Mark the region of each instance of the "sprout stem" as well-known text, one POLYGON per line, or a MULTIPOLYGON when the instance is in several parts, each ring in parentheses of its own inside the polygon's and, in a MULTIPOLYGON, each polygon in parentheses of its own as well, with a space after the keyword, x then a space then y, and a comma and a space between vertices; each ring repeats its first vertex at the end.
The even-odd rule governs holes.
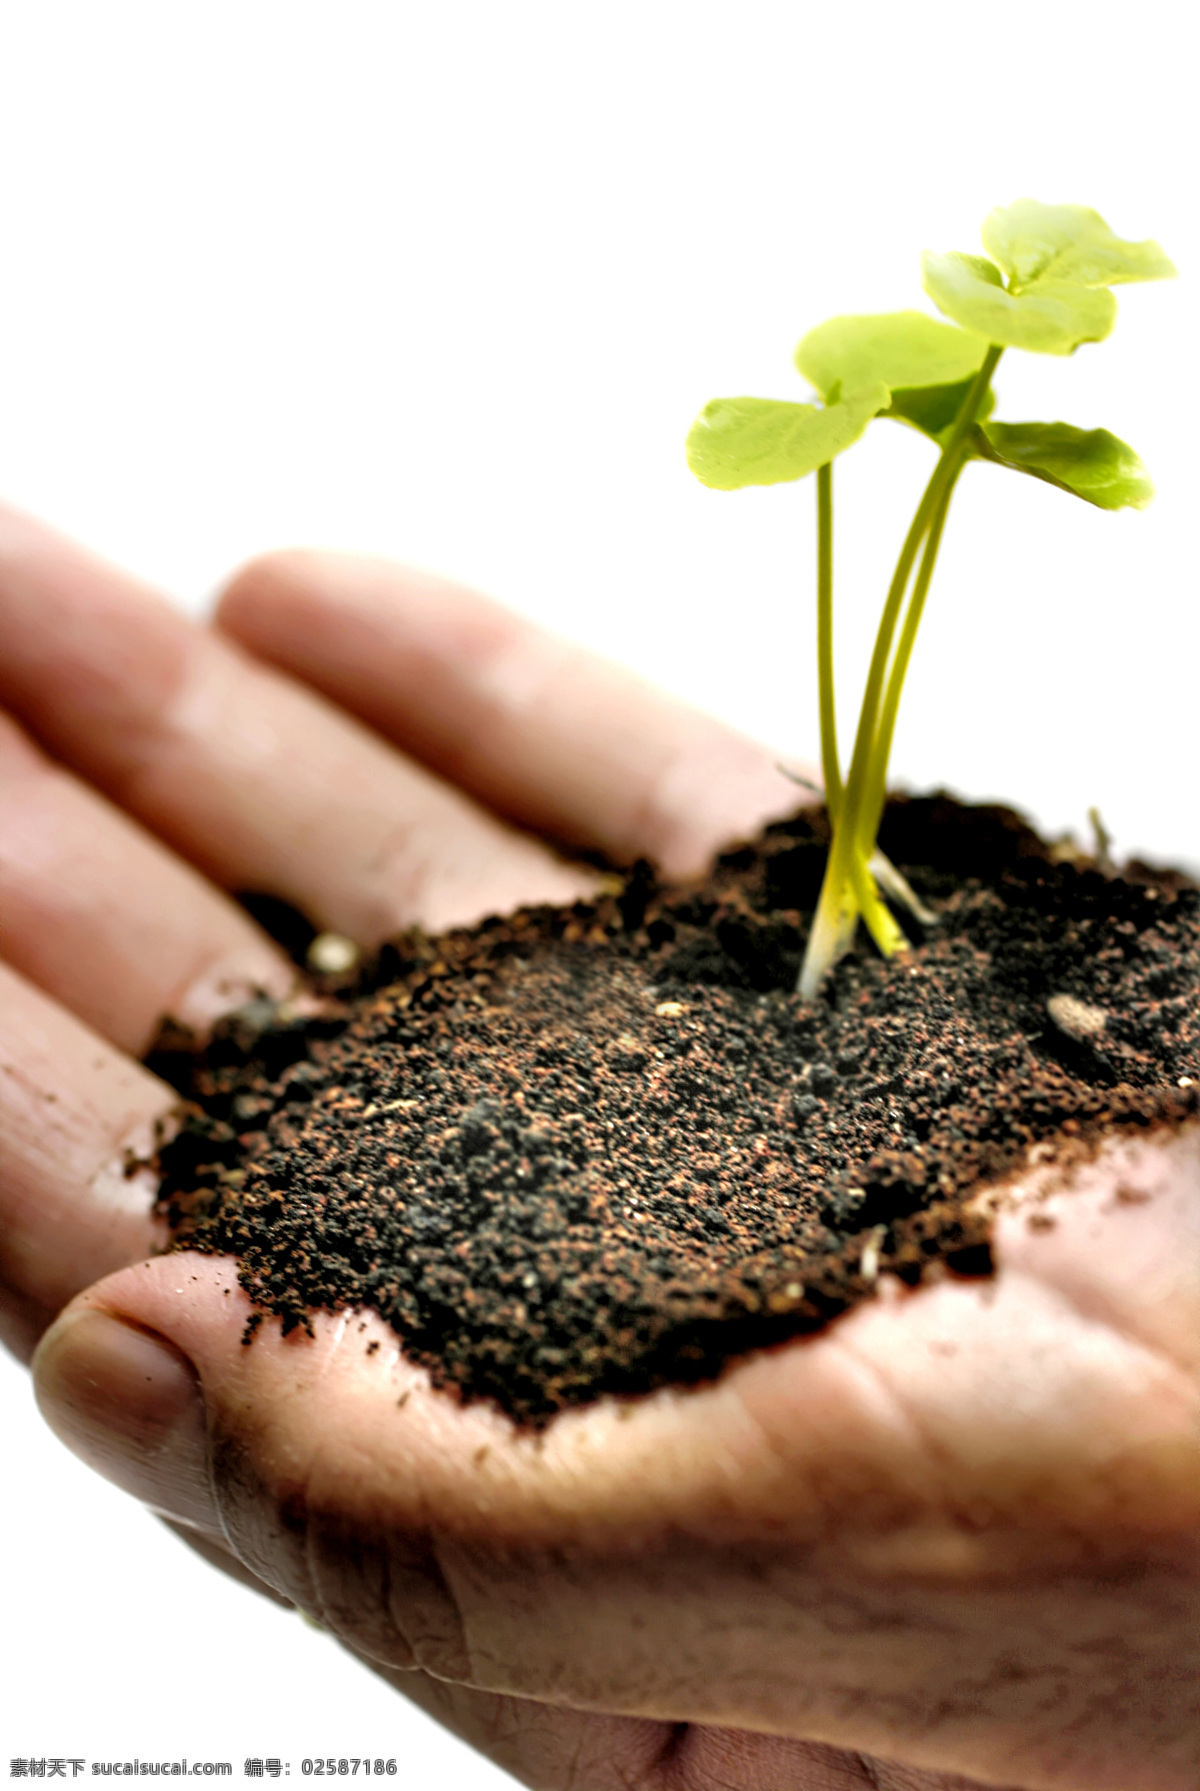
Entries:
POLYGON ((832 823, 840 807, 842 788, 837 744, 833 652, 833 576, 832 463, 828 462, 817 469, 817 651, 822 769, 827 809, 832 823))
POLYGON ((856 856, 850 866, 850 882, 858 910, 881 953, 887 957, 908 948, 907 940, 880 896, 874 877, 868 865, 856 856))
MULTIPOLYGON (((886 755, 881 779, 874 776, 880 736, 880 708, 895 631, 918 551, 940 510, 944 523, 945 504, 966 456, 969 434, 1003 350, 992 344, 972 382, 906 535, 887 595, 870 662, 849 773, 841 794, 824 881, 798 982, 798 991, 805 1000, 814 999, 826 972, 849 945, 854 929, 846 923, 847 912, 862 911, 881 950, 887 953, 900 949, 904 938, 892 921, 892 938, 880 924, 878 910, 884 908, 866 866, 874 848, 874 836, 863 838, 870 825, 870 801, 877 782, 882 789, 886 773, 886 755)), ((933 558, 927 569, 931 578, 933 558)))
POLYGON ((873 850, 886 800, 886 778, 900 699, 939 548, 951 497, 966 455, 960 450, 958 466, 933 514, 885 690, 860 825, 859 840, 861 850, 868 856, 873 850))

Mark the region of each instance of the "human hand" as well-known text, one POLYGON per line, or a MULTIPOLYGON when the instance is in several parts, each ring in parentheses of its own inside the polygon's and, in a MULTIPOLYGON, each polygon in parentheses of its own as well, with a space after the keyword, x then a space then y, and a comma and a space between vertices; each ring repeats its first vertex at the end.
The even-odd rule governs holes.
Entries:
POLYGON ((998 1218, 995 1282, 949 1282, 864 1307, 822 1335, 746 1359, 714 1386, 566 1414, 535 1444, 486 1407, 457 1408, 402 1362, 320 1315, 314 1336, 240 1343, 247 1307, 228 1261, 174 1256, 136 1267, 152 1242, 146 1183, 105 1167, 143 1144, 173 1096, 119 1051, 143 1049, 164 1010, 201 1023, 257 985, 282 994, 291 970, 218 888, 265 886, 367 944, 418 918, 436 927, 508 901, 567 895, 575 874, 313 695, 314 686, 421 762, 520 822, 686 872, 726 837, 793 803, 766 755, 474 600, 408 575, 320 556, 279 556, 242 575, 224 601, 222 625, 289 682, 15 518, 0 532, 0 697, 44 745, 95 787, 45 769, 13 727, 4 731, 6 810, 0 838, 1 1051, 21 1072, 0 1079, 6 1147, 3 1277, 27 1334, 97 1274, 46 1338, 38 1365, 43 1405, 63 1437, 105 1472, 312 1613, 407 1692, 534 1786, 831 1791, 859 1784, 932 1791, 956 1771, 993 1785, 1191 1789, 1197 1778, 1197 1537, 1200 1532, 1200 1153, 1194 1133, 1165 1146, 1115 1149, 1055 1207, 1056 1229, 1029 1231, 1018 1203, 998 1218), (1145 1205, 1114 1200, 1116 1185, 1152 1194, 1145 1205))

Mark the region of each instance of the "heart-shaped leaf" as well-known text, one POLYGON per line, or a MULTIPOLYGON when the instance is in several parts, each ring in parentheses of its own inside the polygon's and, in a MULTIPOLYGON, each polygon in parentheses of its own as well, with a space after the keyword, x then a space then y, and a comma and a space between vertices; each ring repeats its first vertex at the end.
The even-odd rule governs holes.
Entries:
POLYGON ((941 310, 964 328, 996 344, 1061 355, 1072 353, 1081 343, 1102 340, 1112 331, 1117 306, 1110 292, 1065 280, 1042 280, 1025 292, 1011 294, 1002 287, 1000 270, 983 258, 957 253, 925 253, 922 264, 925 289, 941 310))
POLYGON ((1085 431, 1063 423, 1017 423, 989 422, 982 424, 976 439, 976 451, 985 458, 1048 482, 1108 511, 1124 507, 1142 508, 1150 501, 1154 488, 1139 457, 1130 446, 1103 428, 1085 431))
POLYGON ((952 385, 978 370, 987 352, 988 342, 913 310, 886 314, 853 315, 833 318, 807 334, 795 350, 795 365, 825 398, 839 385, 844 392, 852 392, 880 381, 893 389, 952 385))
POLYGON ((1099 214, 1089 208, 1073 205, 1046 205, 1028 198, 992 211, 982 227, 982 238, 988 253, 1008 277, 1013 290, 1021 291, 1047 281, 1070 281, 1089 287, 1172 277, 1177 270, 1154 241, 1131 242, 1118 238, 1099 214))
MULTIPOLYGON (((952 384, 896 390, 892 392, 890 405, 884 415, 911 425, 941 445, 958 418, 973 381, 969 378, 952 384)), ((976 413, 978 419, 989 416, 995 404, 995 393, 989 388, 976 413)))
POLYGON ((825 464, 859 439, 871 418, 888 405, 890 395, 887 386, 878 382, 865 390, 825 407, 749 397, 710 400, 687 435, 687 463, 700 482, 717 489, 730 490, 752 485, 767 485, 799 479, 825 464))

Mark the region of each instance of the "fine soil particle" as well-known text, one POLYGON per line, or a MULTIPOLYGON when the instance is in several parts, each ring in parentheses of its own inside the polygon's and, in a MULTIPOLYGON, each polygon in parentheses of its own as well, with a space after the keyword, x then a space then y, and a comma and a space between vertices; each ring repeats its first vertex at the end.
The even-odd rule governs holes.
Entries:
POLYGON ((183 1130, 162 1152, 163 1204, 177 1246, 236 1255, 256 1316, 306 1326, 313 1310, 374 1308, 440 1387, 495 1401, 517 1421, 536 1423, 594 1397, 713 1377, 731 1356, 819 1327, 869 1294, 884 1269, 913 1284, 932 1272, 988 1273, 988 1218, 968 1197, 1026 1160, 1030 1146, 1047 1138, 1089 1149, 1105 1130, 1178 1122, 1200 1109, 1200 892, 1181 876, 1128 866, 1123 877, 1056 856, 1013 812, 932 798, 891 803, 881 843, 938 917, 909 953, 884 962, 861 942, 810 1007, 791 992, 824 864, 828 828, 821 812, 804 814, 723 858, 702 887, 663 889, 644 866, 591 905, 523 911, 433 939, 413 934, 388 947, 351 985, 325 981, 319 1017, 259 1002, 235 1015, 202 1052, 168 1031, 152 1061, 190 1101, 183 1130))

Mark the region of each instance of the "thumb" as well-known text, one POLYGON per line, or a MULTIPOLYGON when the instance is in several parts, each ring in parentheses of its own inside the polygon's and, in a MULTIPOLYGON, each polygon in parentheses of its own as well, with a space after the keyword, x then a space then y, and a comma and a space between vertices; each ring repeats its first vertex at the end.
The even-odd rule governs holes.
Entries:
MULTIPOLYGON (((201 1380, 192 1361, 173 1341, 147 1325, 98 1304, 91 1289, 62 1313, 42 1338, 33 1362, 38 1402, 44 1417, 65 1445, 101 1475, 167 1517, 213 1534, 221 1530, 212 1484, 208 1432, 201 1380)), ((123 1271, 114 1281, 130 1281, 138 1271, 123 1271)))

